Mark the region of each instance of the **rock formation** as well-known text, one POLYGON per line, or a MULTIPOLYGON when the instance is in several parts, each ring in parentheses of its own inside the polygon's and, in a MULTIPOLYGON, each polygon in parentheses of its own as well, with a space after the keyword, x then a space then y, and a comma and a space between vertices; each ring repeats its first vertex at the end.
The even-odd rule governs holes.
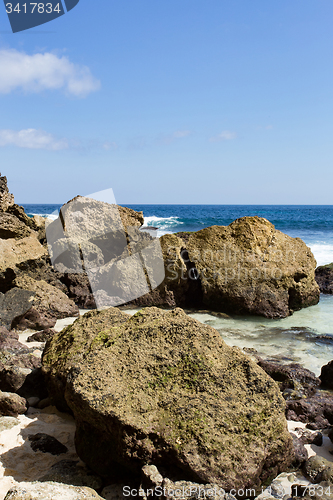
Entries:
POLYGON ((316 282, 318 283, 321 293, 328 294, 333 294, 333 263, 322 266, 320 266, 316 269, 315 274, 316 282))
POLYGON ((165 279, 158 289, 148 296, 138 299, 135 304, 154 305, 177 305, 189 307, 198 307, 234 314, 253 314, 273 318, 285 317, 302 308, 318 303, 319 299, 319 289, 314 277, 316 262, 309 248, 298 238, 292 238, 279 231, 267 220, 259 217, 243 217, 226 226, 213 226, 188 235, 165 235, 161 239, 165 262, 165 279))
POLYGON ((4 500, 41 500, 39 499, 48 500, 76 500, 80 499, 91 500, 104 500, 95 491, 87 487, 82 487, 72 486, 54 482, 43 482, 41 483, 36 481, 34 482, 22 482, 11 488, 7 493, 4 500))
POLYGON ((76 446, 79 456, 95 471, 107 477, 116 465, 138 473, 143 465, 152 463, 170 470, 177 469, 190 480, 215 483, 226 489, 255 485, 286 468, 293 459, 292 442, 287 429, 284 415, 285 403, 275 382, 253 361, 238 349, 227 347, 217 331, 190 318, 180 308, 167 312, 154 308, 148 308, 131 317, 114 308, 101 311, 91 311, 48 341, 43 357, 43 369, 47 378, 50 392, 61 409, 68 405, 76 420, 76 446))

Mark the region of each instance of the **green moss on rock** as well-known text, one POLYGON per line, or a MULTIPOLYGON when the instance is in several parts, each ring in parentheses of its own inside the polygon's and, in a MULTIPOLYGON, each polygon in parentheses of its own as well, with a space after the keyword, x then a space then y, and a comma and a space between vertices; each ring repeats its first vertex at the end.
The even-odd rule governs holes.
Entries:
POLYGON ((287 430, 284 414, 285 404, 277 385, 258 365, 238 349, 227 346, 217 331, 190 318, 180 309, 166 312, 153 307, 145 309, 131 317, 115 309, 88 314, 54 337, 47 344, 43 359, 44 368, 51 390, 58 398, 62 397, 75 416, 77 426, 76 443, 78 454, 97 473, 108 476, 115 462, 137 473, 145 463, 181 468, 189 479, 217 483, 226 489, 255 485, 286 468, 293 458, 291 438, 287 430))

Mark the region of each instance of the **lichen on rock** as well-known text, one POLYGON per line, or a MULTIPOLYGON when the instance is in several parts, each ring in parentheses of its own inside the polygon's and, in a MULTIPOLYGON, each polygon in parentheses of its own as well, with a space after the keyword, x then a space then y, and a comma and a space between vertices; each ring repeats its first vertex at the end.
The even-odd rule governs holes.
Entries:
POLYGON ((43 357, 43 369, 48 381, 50 391, 58 404, 67 404, 77 421, 76 446, 78 454, 93 470, 107 477, 115 463, 136 473, 148 462, 182 470, 185 479, 215 483, 226 489, 256 485, 286 468, 293 459, 292 442, 287 429, 284 415, 285 403, 275 382, 253 361, 238 349, 227 346, 217 331, 190 318, 180 309, 166 312, 153 307, 142 310, 131 318, 116 309, 88 313, 48 341, 43 357))

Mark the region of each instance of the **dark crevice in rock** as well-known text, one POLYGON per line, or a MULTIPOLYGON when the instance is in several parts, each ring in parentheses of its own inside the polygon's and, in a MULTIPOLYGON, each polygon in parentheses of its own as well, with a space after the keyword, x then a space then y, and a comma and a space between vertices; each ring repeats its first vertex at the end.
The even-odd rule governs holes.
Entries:
POLYGON ((5 293, 15 286, 14 281, 16 277, 15 272, 11 269, 6 269, 4 272, 0 273, 0 292, 5 293))
POLYGON ((203 298, 202 285, 200 275, 193 262, 190 261, 189 256, 187 249, 184 246, 181 250, 181 256, 186 266, 186 273, 188 286, 188 290, 185 299, 185 304, 183 305, 194 307, 201 307, 203 304, 203 298))

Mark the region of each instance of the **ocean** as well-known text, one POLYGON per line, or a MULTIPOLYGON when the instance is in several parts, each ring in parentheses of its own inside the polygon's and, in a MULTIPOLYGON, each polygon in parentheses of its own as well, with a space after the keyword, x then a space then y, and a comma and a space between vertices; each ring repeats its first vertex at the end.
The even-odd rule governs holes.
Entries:
MULTIPOLYGON (((267 358, 282 360, 284 362, 297 362, 319 375, 321 366, 333 358, 333 295, 322 295, 319 304, 296 312, 286 319, 272 320, 252 316, 223 319, 204 313, 190 314, 195 318, 218 329, 226 343, 240 347, 252 347, 267 358)), ((227 225, 239 217, 256 215, 267 219, 274 224, 277 229, 293 237, 299 237, 310 247, 319 265, 324 265, 333 262, 333 205, 314 206, 280 205, 276 206, 270 205, 125 205, 135 210, 142 211, 145 217, 145 225, 158 227, 158 236, 181 231, 196 231, 212 225, 227 225)), ((30 205, 24 205, 26 214, 48 216, 59 210, 61 205, 30 205)))

